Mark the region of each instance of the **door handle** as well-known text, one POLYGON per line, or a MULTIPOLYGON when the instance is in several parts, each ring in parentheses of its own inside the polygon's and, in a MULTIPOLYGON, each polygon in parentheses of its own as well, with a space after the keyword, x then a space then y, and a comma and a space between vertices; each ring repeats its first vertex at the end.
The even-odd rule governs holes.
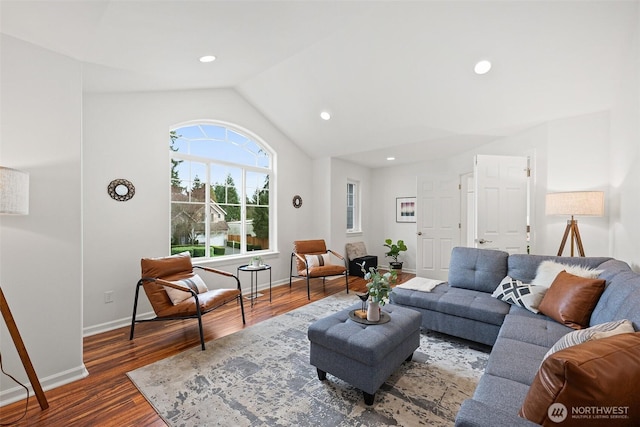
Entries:
POLYGON ((421 236, 422 234, 422 232, 420 231, 416 233, 418 234, 416 235, 421 236))
POLYGON ((476 241, 480 244, 490 243, 493 241, 487 240, 486 240, 483 238, 479 239, 476 241))

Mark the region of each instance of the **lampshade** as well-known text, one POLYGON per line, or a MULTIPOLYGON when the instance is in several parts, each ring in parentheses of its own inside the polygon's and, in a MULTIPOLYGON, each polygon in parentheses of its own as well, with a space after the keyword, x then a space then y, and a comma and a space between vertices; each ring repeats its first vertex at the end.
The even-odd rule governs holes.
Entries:
POLYGON ((604 216, 604 192, 600 191, 584 191, 582 192, 572 192, 550 193, 546 195, 546 215, 575 215, 600 216, 604 216))
POLYGON ((11 214, 24 215, 28 214, 29 208, 29 174, 18 170, 0 166, 0 214, 11 214))

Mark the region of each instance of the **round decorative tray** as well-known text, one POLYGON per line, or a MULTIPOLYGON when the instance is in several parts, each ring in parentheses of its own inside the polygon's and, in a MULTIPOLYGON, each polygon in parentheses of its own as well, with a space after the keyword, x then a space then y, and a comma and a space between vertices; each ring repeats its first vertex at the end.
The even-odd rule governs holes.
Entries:
POLYGON ((376 322, 367 320, 366 318, 361 318, 359 317, 354 313, 359 310, 353 310, 349 312, 349 318, 355 322, 367 325, 373 325, 382 324, 386 323, 390 321, 390 317, 389 314, 384 311, 381 311, 380 320, 376 322))

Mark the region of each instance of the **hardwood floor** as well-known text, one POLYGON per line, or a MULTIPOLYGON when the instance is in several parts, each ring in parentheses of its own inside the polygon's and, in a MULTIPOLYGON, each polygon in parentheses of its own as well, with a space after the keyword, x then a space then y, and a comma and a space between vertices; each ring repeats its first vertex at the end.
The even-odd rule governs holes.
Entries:
MULTIPOLYGON (((49 405, 48 409, 41 411, 35 396, 30 395, 27 414, 19 421, 9 425, 22 426, 160 426, 166 425, 127 377, 125 373, 200 345, 196 320, 175 321, 143 323, 137 325, 134 340, 129 341, 129 326, 84 338, 84 362, 89 373, 88 377, 45 392, 49 405)), ((249 301, 245 300, 246 325, 242 324, 239 307, 234 302, 203 316, 204 332, 208 351, 215 349, 215 339, 308 304, 305 281, 296 281, 290 289, 288 284, 273 288, 273 302, 269 303, 267 290, 252 309, 249 301)), ((345 289, 343 277, 326 281, 324 288, 321 279, 315 279, 311 285, 311 303, 345 289)), ((0 408, 0 424, 6 424, 20 417, 25 407, 25 399, 0 408)), ((350 292, 363 292, 366 288, 366 281, 357 277, 349 277, 350 292)), ((398 276, 398 283, 404 282, 415 275, 401 272, 398 276)), ((354 294, 354 302, 358 301, 354 294)))

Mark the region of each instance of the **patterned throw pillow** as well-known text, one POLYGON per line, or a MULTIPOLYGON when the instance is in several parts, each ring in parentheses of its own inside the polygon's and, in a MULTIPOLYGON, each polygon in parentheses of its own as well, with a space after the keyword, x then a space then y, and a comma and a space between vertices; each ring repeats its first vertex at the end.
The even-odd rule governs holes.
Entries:
MULTIPOLYGON (((175 281, 171 282, 184 288, 189 288, 193 290, 198 294, 200 294, 208 291, 207 287, 203 280, 196 274, 189 278, 175 281)), ((191 293, 182 291, 172 288, 165 286, 166 291, 173 304, 175 305, 191 297, 191 293)))
POLYGON ((584 329, 576 330, 565 335, 557 341, 545 355, 543 361, 552 354, 563 349, 586 342, 591 340, 605 338, 609 336, 625 333, 631 333, 635 332, 633 325, 629 320, 619 320, 617 321, 607 322, 584 329))
POLYGON ((366 248, 364 242, 355 242, 353 243, 347 243, 346 248, 347 256, 349 260, 354 260, 354 259, 366 256, 367 254, 366 248))
POLYGON ((538 286, 530 284, 524 284, 522 281, 506 276, 501 282, 492 294, 492 296, 510 304, 522 307, 534 313, 538 313, 539 312, 537 308, 543 297, 547 289, 542 286, 538 286))
POLYGON ((330 254, 327 253, 323 254, 305 255, 306 260, 309 267, 309 268, 321 266, 330 265, 331 264, 330 259, 330 254))

